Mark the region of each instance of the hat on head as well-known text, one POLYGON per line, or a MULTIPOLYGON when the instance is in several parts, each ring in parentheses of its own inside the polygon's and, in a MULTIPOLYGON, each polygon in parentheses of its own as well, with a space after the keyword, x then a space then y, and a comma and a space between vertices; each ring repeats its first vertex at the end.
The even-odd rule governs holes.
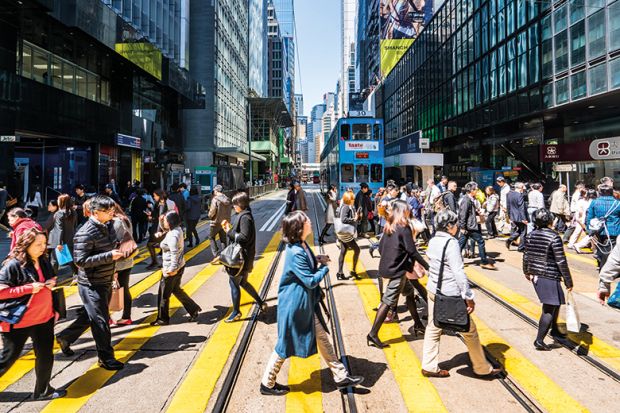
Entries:
POLYGON ((498 176, 500 177, 497 177, 496 181, 499 182, 505 182, 505 178, 502 176, 498 176))
POLYGON ((222 185, 218 185, 220 184, 216 185, 214 188, 214 191, 221 192, 223 191, 223 189, 222 185))

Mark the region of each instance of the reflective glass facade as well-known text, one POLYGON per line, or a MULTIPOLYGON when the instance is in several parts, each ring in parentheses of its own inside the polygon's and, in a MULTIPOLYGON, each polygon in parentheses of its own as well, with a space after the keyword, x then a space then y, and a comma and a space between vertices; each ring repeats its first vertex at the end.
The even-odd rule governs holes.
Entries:
POLYGON ((579 0, 548 2, 525 0, 446 0, 441 8, 385 81, 378 109, 385 119, 386 139, 388 143, 418 130, 434 142, 466 134, 476 130, 526 116, 610 91, 618 87, 620 79, 617 69, 620 65, 617 52, 620 48, 620 0, 579 0))
POLYGON ((268 91, 267 85, 268 79, 268 43, 267 0, 250 0, 249 7, 249 38, 253 40, 249 52, 249 87, 260 97, 268 97, 268 91))

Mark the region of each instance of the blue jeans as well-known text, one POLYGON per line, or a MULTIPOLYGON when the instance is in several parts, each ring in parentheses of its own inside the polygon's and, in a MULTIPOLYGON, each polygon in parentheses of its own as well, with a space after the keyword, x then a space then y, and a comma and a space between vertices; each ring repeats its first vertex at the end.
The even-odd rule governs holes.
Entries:
POLYGON ((466 231, 462 233, 459 239, 459 246, 462 251, 466 245, 468 240, 471 239, 476 242, 478 246, 480 259, 482 264, 489 264, 486 254, 485 247, 485 243, 481 231, 477 230, 478 231, 466 231))

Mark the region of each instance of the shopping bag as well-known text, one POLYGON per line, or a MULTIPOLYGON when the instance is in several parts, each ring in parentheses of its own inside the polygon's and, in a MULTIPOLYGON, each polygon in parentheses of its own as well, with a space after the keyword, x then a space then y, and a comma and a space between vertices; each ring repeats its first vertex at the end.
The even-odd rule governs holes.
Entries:
POLYGON ((620 284, 617 284, 617 285, 613 294, 609 297, 607 302, 609 306, 614 307, 620 309, 620 284))
POLYGON ((123 310, 124 306, 124 288, 119 286, 118 282, 114 282, 113 285, 112 292, 109 304, 109 311, 114 312, 123 310))
POLYGON ((62 252, 56 249, 55 250, 56 257, 59 265, 62 266, 72 262, 73 258, 71 252, 66 244, 63 244, 62 252))
POLYGON ((580 332, 581 327, 580 323, 579 316, 574 298, 572 292, 568 292, 567 296, 566 313, 566 327, 569 332, 573 332, 577 333, 580 332))

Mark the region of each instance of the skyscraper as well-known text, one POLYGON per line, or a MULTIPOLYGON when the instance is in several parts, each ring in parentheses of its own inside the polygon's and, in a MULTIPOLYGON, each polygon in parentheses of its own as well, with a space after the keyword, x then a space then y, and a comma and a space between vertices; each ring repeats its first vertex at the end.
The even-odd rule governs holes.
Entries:
POLYGON ((349 92, 356 92, 355 71, 355 40, 356 42, 355 21, 357 5, 357 0, 342 0, 341 45, 341 72, 339 100, 340 105, 339 110, 341 117, 347 116, 348 110, 348 102, 349 92))
POLYGON ((211 2, 194 1, 190 2, 191 21, 190 32, 190 75, 204 85, 205 109, 184 109, 184 118, 188 124, 184 132, 185 156, 190 168, 215 164, 237 164, 247 159, 247 118, 246 97, 248 90, 248 65, 249 61, 248 50, 249 21, 248 3, 234 0, 219 0, 215 3, 211 2), (235 10, 235 14, 228 11, 235 10))
POLYGON ((295 104, 298 116, 303 116, 304 114, 304 99, 302 94, 295 94, 295 104))
POLYGON ((267 0, 250 0, 249 7, 249 39, 251 39, 251 44, 249 50, 249 88, 260 97, 268 97, 268 29, 267 6, 267 0))
POLYGON ((326 104, 318 104, 313 107, 311 111, 310 118, 308 122, 307 128, 308 148, 308 159, 313 161, 316 157, 315 144, 315 136, 321 133, 322 129, 322 117, 326 110, 326 104))

